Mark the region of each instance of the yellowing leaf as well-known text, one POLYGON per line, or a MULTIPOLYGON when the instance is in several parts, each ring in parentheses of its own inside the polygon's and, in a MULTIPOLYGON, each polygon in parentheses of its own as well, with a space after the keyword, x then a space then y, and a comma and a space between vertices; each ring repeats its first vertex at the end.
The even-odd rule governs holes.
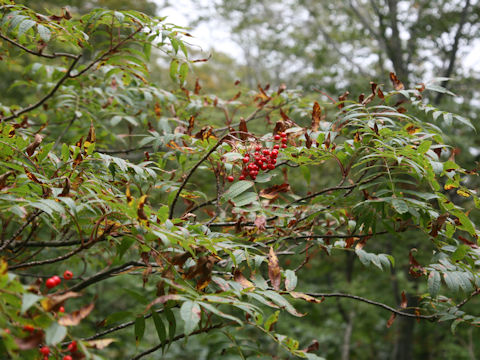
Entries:
POLYGON ((96 340, 86 341, 87 346, 96 349, 102 349, 106 347, 112 343, 116 341, 116 339, 110 338, 104 338, 106 339, 102 339, 96 340))
POLYGON ((290 292, 289 294, 294 298, 298 299, 302 299, 309 302, 314 303, 322 303, 324 300, 324 298, 319 299, 307 294, 299 292, 290 292))
POLYGON ((71 298, 76 298, 81 296, 81 294, 80 293, 72 292, 68 292, 61 295, 51 295, 46 297, 40 301, 41 304, 45 311, 49 311, 58 305, 71 298))
POLYGON ((449 190, 458 187, 453 184, 446 184, 444 187, 445 190, 449 190))
POLYGON ((458 191, 457 189, 457 194, 464 197, 468 197, 471 195, 468 192, 464 191, 459 189, 458 191))
POLYGON ((270 247, 269 255, 268 268, 268 274, 273 288, 278 291, 280 289, 281 279, 281 274, 278 257, 276 255, 273 249, 273 247, 270 247))

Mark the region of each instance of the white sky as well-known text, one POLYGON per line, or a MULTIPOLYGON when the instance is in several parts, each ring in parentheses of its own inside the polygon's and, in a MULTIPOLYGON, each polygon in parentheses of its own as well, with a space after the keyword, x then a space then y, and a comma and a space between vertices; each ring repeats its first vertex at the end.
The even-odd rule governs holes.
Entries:
MULTIPOLYGON (((228 26, 217 20, 208 24, 206 23, 188 31, 195 37, 188 40, 192 44, 201 47, 202 50, 207 51, 213 48, 226 54, 234 58, 243 63, 243 51, 231 38, 230 32, 228 26)), ((159 16, 168 16, 167 21, 180 26, 189 26, 191 21, 199 11, 196 4, 208 2, 208 0, 176 0, 174 5, 164 8, 160 8, 159 16)), ((462 59, 466 71, 476 71, 480 72, 480 35, 479 38, 473 41, 470 52, 462 59)), ((160 7, 162 0, 154 0, 160 7)))

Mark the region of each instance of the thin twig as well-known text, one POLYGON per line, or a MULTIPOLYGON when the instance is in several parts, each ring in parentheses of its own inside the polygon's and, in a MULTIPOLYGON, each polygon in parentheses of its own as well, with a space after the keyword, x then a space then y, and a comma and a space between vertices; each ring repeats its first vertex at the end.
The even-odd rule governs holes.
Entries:
POLYGON ((25 113, 32 111, 40 106, 53 96, 63 83, 66 80, 71 77, 71 72, 81 57, 79 54, 73 61, 65 73, 62 77, 50 91, 49 93, 34 104, 26 107, 15 112, 13 110, 11 115, 0 120, 7 121, 16 118, 25 113))
MULTIPOLYGON (((187 336, 186 334, 181 334, 174 337, 171 341, 166 339, 165 344, 160 342, 160 344, 149 349, 132 358, 131 360, 137 360, 143 358, 143 357, 156 351, 166 344, 179 340, 187 336)), ((197 330, 188 335, 191 336, 203 333, 206 333, 212 330, 224 327, 229 325, 229 323, 225 324, 219 323, 209 327, 197 330)))
POLYGON ((16 232, 12 235, 12 237, 3 243, 0 247, 0 251, 2 251, 10 245, 23 231, 33 220, 43 212, 42 210, 36 210, 33 214, 29 216, 29 218, 25 221, 23 225, 18 228, 16 232))
POLYGON ((36 51, 31 50, 17 42, 11 39, 0 33, 0 38, 1 38, 14 45, 28 53, 38 56, 48 58, 67 57, 69 58, 76 59, 78 55, 72 54, 71 53, 55 52, 51 54, 39 52, 34 52, 36 51))
POLYGON ((186 185, 188 181, 198 167, 217 149, 229 135, 229 134, 222 136, 212 148, 212 149, 203 156, 193 167, 187 175, 180 186, 176 193, 171 206, 170 209, 169 215, 169 219, 172 219, 174 211, 175 205, 181 192, 186 185))

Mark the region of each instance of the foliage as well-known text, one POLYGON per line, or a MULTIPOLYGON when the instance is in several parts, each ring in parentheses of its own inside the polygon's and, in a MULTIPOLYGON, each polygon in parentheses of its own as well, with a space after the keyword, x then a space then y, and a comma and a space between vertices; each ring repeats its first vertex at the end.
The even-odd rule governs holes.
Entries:
POLYGON ((1 334, 0 349, 3 358, 39 359, 41 347, 48 345, 52 358, 117 358, 124 355, 138 360, 155 351, 168 352, 175 341, 204 333, 224 333, 242 358, 269 354, 270 348, 263 343, 245 344, 242 335, 264 336, 281 351, 301 358, 316 359, 323 355, 314 336, 302 345, 285 329, 281 329, 280 315, 287 314, 299 318, 307 315, 298 310, 307 304, 328 308, 327 297, 345 298, 377 307, 392 314, 386 325, 391 327, 396 317, 451 323, 452 331, 461 323, 476 325, 480 320, 466 304, 479 293, 477 229, 469 214, 480 203, 475 191, 468 188, 468 180, 477 173, 457 164, 436 123, 440 116, 461 126, 472 126, 466 118, 436 109, 422 100, 426 90, 446 91, 435 84, 421 84, 408 91, 392 72, 393 91, 370 83, 371 93, 354 100, 345 95, 322 106, 316 100, 281 86, 275 89, 259 86, 255 91, 241 88, 229 99, 203 93, 199 82, 189 80, 189 70, 198 59, 189 58, 185 30, 135 11, 95 10, 79 17, 65 10, 59 15, 44 15, 3 0, 1 20, 2 58, 13 63, 18 55, 29 57, 24 78, 13 84, 36 96, 31 104, 1 104, 0 167, 1 246, 0 281, 1 334), (308 272, 301 272, 315 256, 327 261, 345 256, 352 261, 360 261, 363 272, 388 272, 406 263, 411 284, 398 307, 375 301, 373 292, 366 298, 349 293, 327 292, 305 287, 308 272), (148 64, 152 49, 169 57, 169 75, 177 87, 169 91, 150 82, 148 64), (277 157, 270 157, 271 169, 239 179, 245 164, 261 156, 256 147, 270 151, 282 143, 277 157), (390 240, 404 233, 416 239, 416 249, 401 243, 399 254, 392 254, 390 240), (128 327, 134 328, 126 343, 115 344, 116 332, 128 327), (74 273, 60 282, 41 281, 68 270, 74 273), (148 329, 155 329, 157 339, 148 338, 148 329))

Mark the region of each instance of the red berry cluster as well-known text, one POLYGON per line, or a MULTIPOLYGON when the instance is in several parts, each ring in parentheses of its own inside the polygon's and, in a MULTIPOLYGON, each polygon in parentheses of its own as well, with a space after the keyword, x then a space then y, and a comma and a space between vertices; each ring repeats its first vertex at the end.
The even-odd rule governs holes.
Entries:
MULTIPOLYGON (((45 357, 42 359, 47 360, 49 356, 51 351, 49 347, 48 346, 44 346, 39 349, 40 353, 45 357)), ((78 348, 77 349, 77 345, 76 341, 73 341, 68 345, 67 350, 70 351, 72 353, 76 352, 78 348)), ((68 355, 63 356, 63 360, 73 360, 72 356, 68 355)))
MULTIPOLYGON (((254 154, 247 153, 242 160, 243 164, 242 172, 238 179, 241 180, 245 180, 248 176, 254 181, 260 171, 274 170, 276 166, 277 158, 280 148, 286 148, 287 138, 286 133, 282 132, 273 136, 275 141, 281 140, 282 144, 283 145, 275 144, 272 149, 263 148, 261 145, 256 145, 254 154)), ((230 183, 234 181, 234 176, 228 176, 227 179, 230 183)))
MULTIPOLYGON (((45 284, 48 289, 51 289, 57 286, 61 283, 61 279, 59 276, 55 275, 47 279, 46 283, 45 284)), ((63 275, 63 276, 65 280, 69 280, 73 278, 73 274, 71 271, 67 270, 66 270, 63 275)))

